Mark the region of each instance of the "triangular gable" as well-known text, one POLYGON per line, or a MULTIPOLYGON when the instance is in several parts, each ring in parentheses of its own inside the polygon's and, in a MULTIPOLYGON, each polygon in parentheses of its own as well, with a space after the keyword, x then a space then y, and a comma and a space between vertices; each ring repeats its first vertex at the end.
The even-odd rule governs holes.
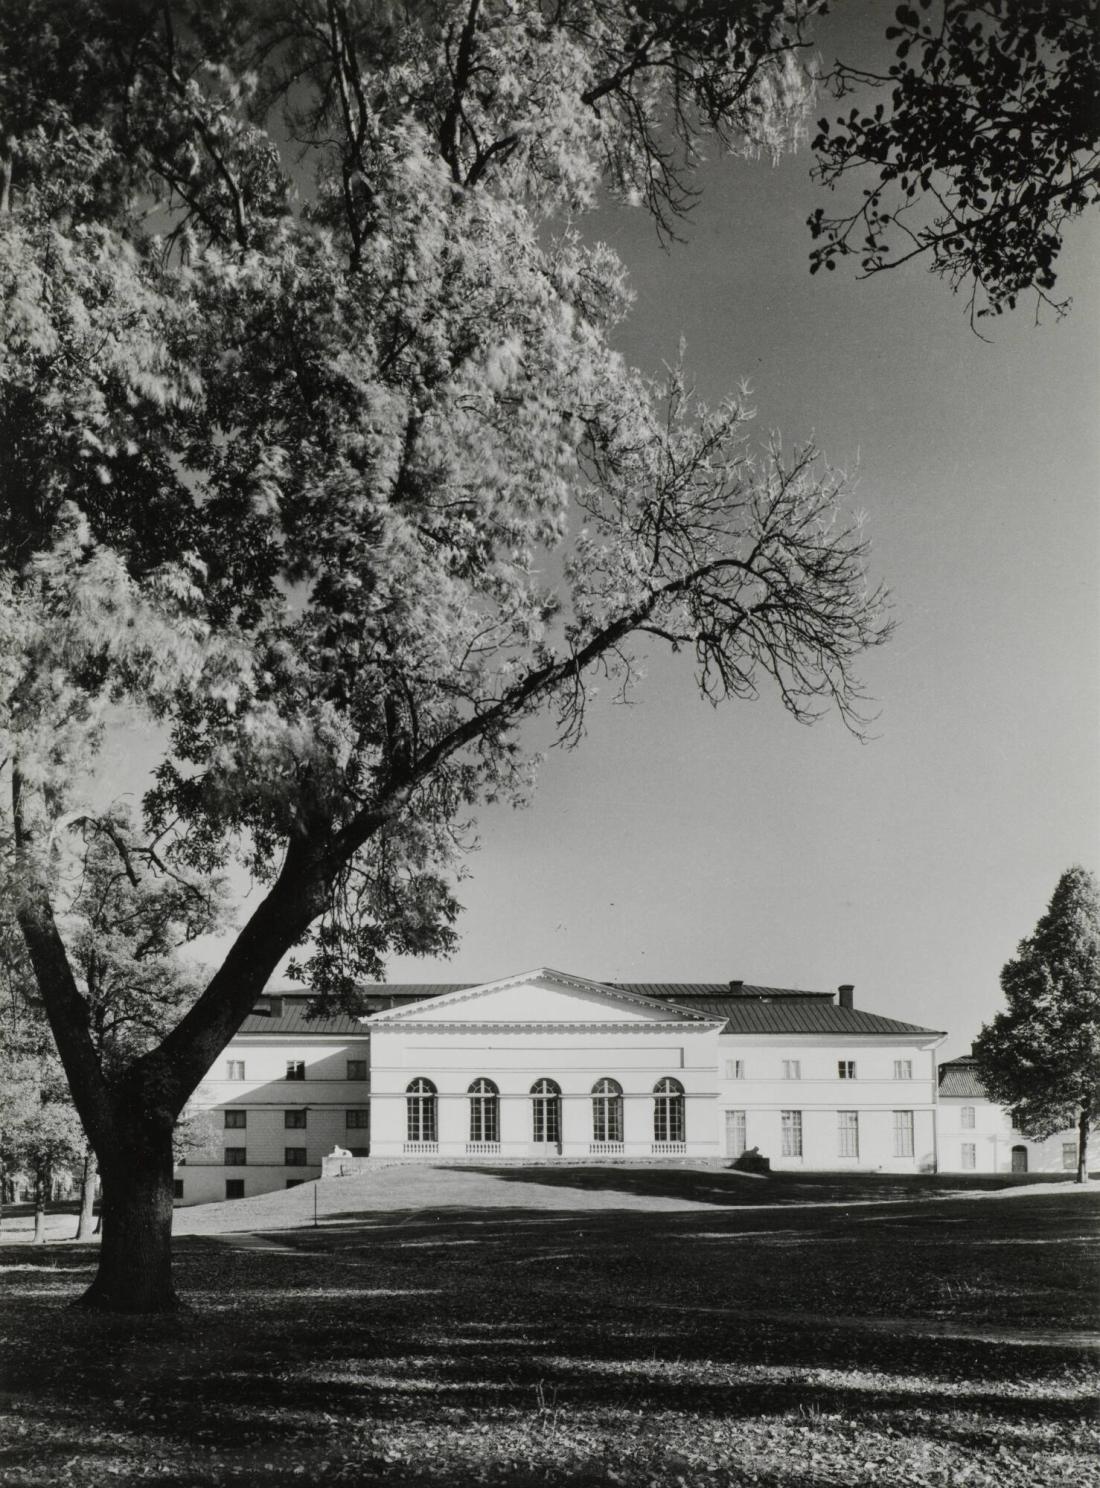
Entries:
POLYGON ((372 1015, 366 1021, 371 1027, 433 1023, 598 1023, 632 1024, 673 1023, 704 1028, 718 1026, 719 1019, 602 983, 543 967, 498 981, 473 986, 372 1015))

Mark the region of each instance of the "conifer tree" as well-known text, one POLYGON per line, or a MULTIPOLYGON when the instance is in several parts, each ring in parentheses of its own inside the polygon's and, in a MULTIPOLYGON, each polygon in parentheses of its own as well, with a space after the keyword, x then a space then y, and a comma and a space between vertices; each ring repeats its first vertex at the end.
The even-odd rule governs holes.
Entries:
POLYGON ((1032 935, 1020 942, 1016 957, 1005 965, 1000 977, 1008 1008, 984 1027, 974 1047, 979 1075, 991 1098, 1013 1111, 1016 1124, 1025 1135, 1039 1141, 1071 1126, 1078 1132, 1077 1182, 1087 1178, 1089 1137, 1100 1103, 1100 889, 1094 876, 1077 865, 1061 876, 1048 908, 1032 935))

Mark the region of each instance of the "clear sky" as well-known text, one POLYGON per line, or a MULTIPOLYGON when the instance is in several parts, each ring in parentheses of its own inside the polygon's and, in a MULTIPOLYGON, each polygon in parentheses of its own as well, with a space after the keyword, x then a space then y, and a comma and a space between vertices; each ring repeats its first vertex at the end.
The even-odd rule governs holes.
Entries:
MULTIPOLYGON (((683 335, 701 393, 713 399, 749 378, 762 436, 777 427, 789 444, 813 437, 833 463, 858 474, 857 500, 873 543, 873 575, 891 588, 898 633, 862 670, 880 711, 872 743, 855 742, 833 718, 808 728, 791 721, 772 696, 713 709, 696 696, 689 658, 654 655, 633 707, 597 703, 579 749, 549 753, 532 807, 486 809, 460 896, 462 948, 449 962, 394 960, 392 980, 488 980, 541 964, 609 980, 727 980, 824 989, 854 981, 857 1005, 949 1031, 945 1053, 959 1052, 1000 1005, 999 969, 1044 910, 1061 872, 1076 861, 1096 871, 1100 854, 1100 647, 1097 394, 1100 389, 1097 271, 1100 232, 1089 222, 1070 225, 1058 288, 1075 296, 1070 316, 1035 326, 1031 306, 993 322, 988 345, 969 331, 963 299, 918 266, 858 283, 853 269, 809 277, 807 214, 821 198, 805 152, 778 165, 712 160, 685 241, 666 254, 641 212, 605 211, 597 227, 629 263, 638 303, 619 344, 642 368, 657 371, 683 335)), ((887 7, 856 10, 879 27, 887 7)))

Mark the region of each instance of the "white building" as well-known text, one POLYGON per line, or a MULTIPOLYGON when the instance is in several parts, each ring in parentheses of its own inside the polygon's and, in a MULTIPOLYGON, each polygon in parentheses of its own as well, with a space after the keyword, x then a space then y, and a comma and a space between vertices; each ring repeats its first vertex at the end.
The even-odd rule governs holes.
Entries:
POLYGON ((193 1146, 177 1171, 177 1201, 191 1203, 256 1194, 320 1176, 323 1157, 337 1149, 378 1162, 728 1161, 755 1147, 776 1169, 920 1172, 936 1169, 936 1051, 945 1034, 854 1008, 850 985, 835 994, 731 984, 608 984, 543 968, 499 981, 473 985, 372 986, 364 990, 369 1015, 307 1020, 308 993, 283 991, 263 998, 191 1102, 193 1146))
POLYGON ((1060 1132, 1043 1141, 1031 1141, 1014 1127, 1011 1113, 990 1100, 977 1074, 975 1059, 968 1054, 940 1065, 938 1094, 939 1168, 942 1172, 1021 1173, 1076 1172, 1078 1155, 1078 1137, 1072 1129, 1060 1132))

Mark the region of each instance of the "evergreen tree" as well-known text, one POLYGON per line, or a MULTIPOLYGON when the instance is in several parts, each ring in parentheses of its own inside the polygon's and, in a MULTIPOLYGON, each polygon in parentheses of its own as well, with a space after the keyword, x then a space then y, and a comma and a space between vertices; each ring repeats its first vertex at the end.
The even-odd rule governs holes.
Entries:
POLYGON ((980 1077, 991 1098, 1013 1111, 1018 1128, 1036 1141, 1072 1126, 1078 1131, 1077 1182, 1087 1177, 1089 1135, 1100 1100, 1100 889, 1094 876, 1076 865, 1061 876, 1047 911, 1031 936, 1020 942, 1016 958, 1006 963, 1000 977, 1008 1008, 982 1029, 974 1047, 980 1077))

